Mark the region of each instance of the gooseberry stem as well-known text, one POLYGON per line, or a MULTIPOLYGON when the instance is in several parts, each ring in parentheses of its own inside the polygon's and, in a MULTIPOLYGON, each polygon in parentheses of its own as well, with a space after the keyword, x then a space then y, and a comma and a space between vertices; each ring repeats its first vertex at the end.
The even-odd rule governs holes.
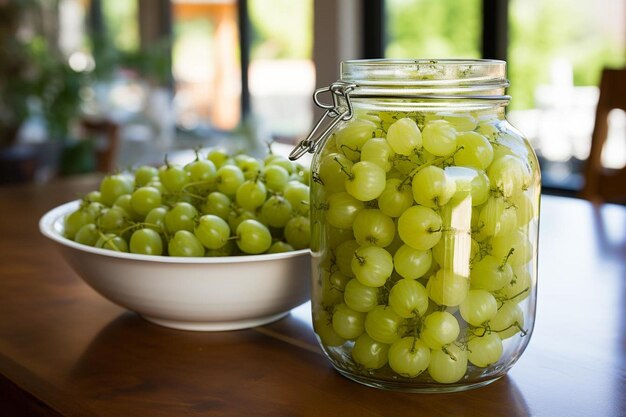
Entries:
POLYGON ((440 157, 424 163, 422 165, 418 166, 411 171, 403 180, 399 185, 399 187, 407 185, 407 181, 412 181, 413 177, 420 171, 425 168, 429 166, 436 165, 444 162, 448 159, 453 157, 459 150, 464 147, 458 147, 452 154, 440 157))
POLYGON ((99 234, 102 239, 104 239, 104 241, 103 246, 110 243, 110 245, 113 249, 114 250, 118 252, 122 252, 121 251, 117 246, 113 240, 114 237, 108 237, 105 235, 100 231, 98 231, 99 234))
POLYGON ((508 253, 505 257, 502 263, 498 268, 499 272, 503 270, 505 265, 510 257, 514 253, 515 249, 516 248, 511 248, 508 253))
POLYGON ((521 327, 518 321, 515 322, 509 326, 501 330, 492 330, 498 333, 500 333, 510 329, 514 327, 518 328, 522 335, 522 337, 527 335, 529 333, 521 327))
POLYGON ((457 358, 445 347, 447 346, 443 346, 442 349, 443 352, 450 357, 453 361, 457 361, 457 358))
POLYGON ((332 158, 338 163, 342 172, 344 172, 349 179, 353 179, 354 177, 354 175, 346 169, 342 163, 341 163, 337 157, 332 158))

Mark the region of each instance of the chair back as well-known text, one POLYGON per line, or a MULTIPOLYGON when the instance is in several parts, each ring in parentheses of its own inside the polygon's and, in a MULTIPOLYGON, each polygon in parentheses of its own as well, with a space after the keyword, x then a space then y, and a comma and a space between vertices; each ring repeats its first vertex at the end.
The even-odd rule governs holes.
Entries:
POLYGON ((626 167, 621 169, 608 169, 603 167, 601 159, 602 151, 608 135, 608 117, 610 110, 619 109, 626 111, 626 69, 604 69, 601 77, 599 98, 592 136, 590 154, 585 166, 585 184, 580 196, 589 200, 596 201, 626 202, 626 167))
POLYGON ((99 120, 83 119, 80 124, 85 135, 95 135, 95 145, 96 167, 97 171, 108 173, 112 171, 115 167, 115 160, 119 145, 119 126, 115 123, 107 119, 99 120))

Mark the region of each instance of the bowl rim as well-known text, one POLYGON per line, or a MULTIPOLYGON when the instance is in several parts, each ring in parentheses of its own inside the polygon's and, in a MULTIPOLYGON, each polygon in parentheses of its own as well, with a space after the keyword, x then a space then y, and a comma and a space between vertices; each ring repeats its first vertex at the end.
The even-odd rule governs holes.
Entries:
POLYGON ((304 249, 272 254, 248 255, 213 257, 179 257, 136 254, 123 252, 118 252, 110 250, 92 247, 72 241, 59 233, 59 227, 63 228, 62 222, 66 216, 79 207, 81 200, 79 199, 65 203, 46 212, 39 220, 39 230, 46 237, 64 246, 84 252, 115 258, 148 262, 188 264, 216 264, 250 262, 269 261, 297 257, 305 255, 310 255, 310 249, 304 249))

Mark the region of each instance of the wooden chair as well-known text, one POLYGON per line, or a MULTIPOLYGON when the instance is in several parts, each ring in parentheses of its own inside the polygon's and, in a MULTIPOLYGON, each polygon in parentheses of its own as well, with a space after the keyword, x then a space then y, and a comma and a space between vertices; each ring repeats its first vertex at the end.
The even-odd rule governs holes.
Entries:
POLYGON ((80 123, 82 131, 87 135, 92 136, 95 141, 96 171, 108 173, 112 171, 115 167, 115 159, 119 144, 119 126, 115 123, 109 120, 82 119, 80 123))
POLYGON ((601 158, 602 150, 608 134, 608 117, 610 110, 619 109, 626 111, 626 69, 604 69, 601 77, 599 98, 592 137, 590 154, 585 166, 585 184, 580 196, 589 200, 596 201, 626 202, 626 167, 621 169, 608 169, 602 166, 601 158))

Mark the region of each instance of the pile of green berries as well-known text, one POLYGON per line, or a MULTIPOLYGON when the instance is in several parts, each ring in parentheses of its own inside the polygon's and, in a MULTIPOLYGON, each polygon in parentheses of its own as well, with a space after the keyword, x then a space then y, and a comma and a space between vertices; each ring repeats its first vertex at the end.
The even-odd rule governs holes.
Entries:
POLYGON ((192 257, 276 253, 308 248, 310 239, 309 204, 309 169, 280 155, 271 154, 262 159, 243 154, 231 155, 222 149, 212 148, 204 155, 196 152, 196 159, 184 166, 169 164, 167 159, 162 167, 142 166, 131 172, 111 174, 102 180, 98 191, 93 191, 84 196, 78 209, 67 216, 64 222, 66 237, 82 244, 117 251, 148 255, 162 255, 192 257))
POLYGON ((534 153, 525 140, 496 114, 488 110, 481 112, 363 112, 334 132, 313 161, 312 187, 313 249, 317 282, 313 289, 314 328, 325 350, 337 366, 356 374, 396 381, 402 377, 425 383, 455 383, 467 376, 483 376, 510 364, 511 352, 520 351, 528 340, 520 341, 532 326, 536 275, 536 251, 539 193, 539 178, 534 153))

